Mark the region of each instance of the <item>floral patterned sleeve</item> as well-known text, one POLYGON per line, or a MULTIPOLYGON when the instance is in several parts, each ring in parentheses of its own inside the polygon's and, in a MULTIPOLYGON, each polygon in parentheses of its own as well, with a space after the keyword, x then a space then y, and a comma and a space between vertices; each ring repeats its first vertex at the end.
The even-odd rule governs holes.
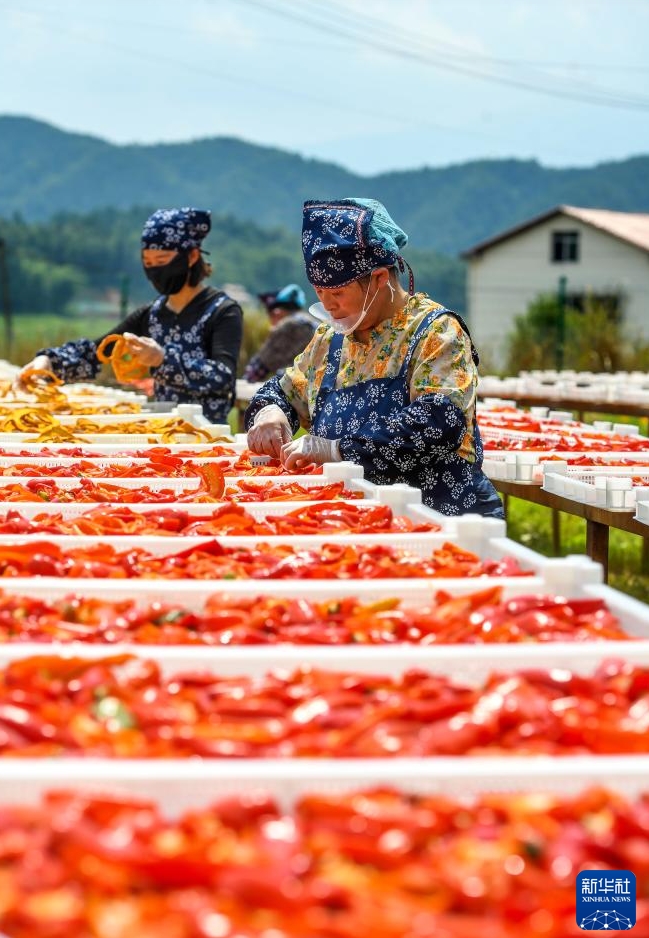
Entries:
POLYGON ((122 334, 126 332, 132 332, 138 335, 147 335, 147 330, 142 326, 147 320, 150 303, 138 308, 106 333, 96 340, 82 339, 70 341, 60 346, 41 349, 36 353, 47 355, 50 359, 54 373, 66 383, 78 382, 96 378, 102 366, 96 358, 96 350, 103 338, 110 334, 122 334))
POLYGON ((450 453, 457 453, 471 461, 475 458, 471 432, 477 380, 477 372, 472 360, 470 342, 455 319, 440 316, 423 340, 411 363, 410 376, 411 403, 394 416, 376 419, 371 428, 362 428, 352 435, 342 437, 339 444, 342 457, 360 464, 368 471, 377 465, 377 461, 400 472, 410 470, 415 459, 423 464, 446 458, 450 453))
POLYGON ((417 353, 411 362, 410 375, 410 394, 413 401, 419 396, 429 393, 442 393, 454 404, 464 412, 474 411, 477 391, 477 372, 472 357, 470 340, 456 319, 450 316, 441 316, 434 322, 430 331, 421 342, 417 353))
POLYGON ((80 339, 68 342, 60 346, 38 350, 37 355, 47 355, 51 361, 53 372, 66 383, 95 379, 101 367, 96 355, 97 343, 89 339, 80 339))

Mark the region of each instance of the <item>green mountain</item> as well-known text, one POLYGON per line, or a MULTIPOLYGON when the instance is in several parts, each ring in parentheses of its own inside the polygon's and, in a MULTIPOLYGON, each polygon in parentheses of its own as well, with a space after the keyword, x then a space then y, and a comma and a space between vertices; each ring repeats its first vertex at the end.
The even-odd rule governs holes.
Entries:
POLYGON ((48 124, 25 117, 0 116, 0 218, 17 214, 29 221, 46 220, 58 212, 87 213, 101 208, 129 209, 135 206, 163 206, 193 204, 208 207, 215 213, 267 227, 300 231, 302 200, 354 195, 375 197, 383 201, 410 236, 412 246, 453 255, 495 233, 561 203, 626 211, 649 211, 649 155, 585 168, 549 169, 529 160, 483 160, 447 167, 391 172, 369 177, 358 176, 337 165, 309 159, 288 152, 221 137, 171 144, 118 146, 93 137, 64 132, 48 124))

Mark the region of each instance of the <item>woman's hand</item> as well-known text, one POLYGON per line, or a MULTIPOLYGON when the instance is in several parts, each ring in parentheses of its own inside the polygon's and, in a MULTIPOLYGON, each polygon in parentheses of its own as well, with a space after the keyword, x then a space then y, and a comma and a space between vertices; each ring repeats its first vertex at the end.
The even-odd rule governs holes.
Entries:
POLYGON ((339 441, 307 434, 284 445, 281 450, 280 460, 286 469, 299 469, 312 464, 321 465, 325 463, 342 461, 339 450, 339 441))
POLYGON ((282 409, 276 405, 271 404, 262 408, 255 416, 254 422, 247 435, 247 445, 254 453, 280 458, 280 453, 284 445, 291 442, 292 434, 288 419, 282 409))
POLYGON ((25 393, 26 389, 23 382, 25 377, 29 371, 35 370, 52 371, 52 363, 50 359, 47 355, 38 355, 31 361, 24 365, 14 379, 13 384, 13 388, 14 392, 20 392, 25 393))
POLYGON ((157 367, 163 363, 164 357, 164 350, 154 339, 126 332, 122 335, 128 345, 128 351, 132 354, 133 358, 143 365, 150 367, 157 367))

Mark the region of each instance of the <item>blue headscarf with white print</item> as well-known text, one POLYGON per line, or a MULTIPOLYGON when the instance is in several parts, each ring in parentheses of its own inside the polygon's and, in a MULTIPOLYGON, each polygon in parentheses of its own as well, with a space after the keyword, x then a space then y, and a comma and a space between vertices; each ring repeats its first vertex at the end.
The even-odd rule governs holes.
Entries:
POLYGON ((144 226, 141 239, 142 249, 181 251, 199 247, 211 228, 210 211, 193 208, 185 207, 178 209, 159 209, 148 218, 144 226))
POLYGON ((376 268, 403 265, 398 250, 407 243, 407 235, 393 220, 383 205, 376 200, 344 198, 334 201, 308 201, 304 203, 302 238, 302 244, 307 276, 312 285, 324 288, 344 286, 367 275, 376 268))

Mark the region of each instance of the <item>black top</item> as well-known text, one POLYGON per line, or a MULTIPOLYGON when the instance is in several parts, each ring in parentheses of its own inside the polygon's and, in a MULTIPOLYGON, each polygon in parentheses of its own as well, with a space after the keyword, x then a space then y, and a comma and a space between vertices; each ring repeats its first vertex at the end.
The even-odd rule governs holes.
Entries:
MULTIPOLYGON (((201 403, 206 416, 214 422, 224 421, 233 402, 237 365, 243 330, 243 314, 239 305, 222 291, 206 286, 179 314, 170 309, 162 297, 135 310, 105 335, 129 332, 139 336, 153 338, 163 347, 165 356, 162 364, 150 370, 154 380, 154 395, 157 400, 201 403)), ((96 355, 97 346, 105 336, 96 340, 80 339, 55 348, 42 349, 40 353, 50 356, 54 372, 66 382, 85 380, 96 377, 100 367, 96 355)))
MULTIPOLYGON (((236 371, 238 352, 242 337, 242 310, 234 300, 216 310, 209 319, 203 331, 202 349, 206 357, 222 361, 236 371)), ((158 308, 158 316, 163 327, 170 328, 176 325, 181 327, 184 333, 195 326, 210 304, 218 296, 226 294, 211 287, 206 287, 179 313, 174 312, 165 303, 158 308)), ((139 336, 149 336, 149 315, 153 303, 139 306, 114 328, 94 341, 97 346, 106 335, 130 332, 139 336)))

